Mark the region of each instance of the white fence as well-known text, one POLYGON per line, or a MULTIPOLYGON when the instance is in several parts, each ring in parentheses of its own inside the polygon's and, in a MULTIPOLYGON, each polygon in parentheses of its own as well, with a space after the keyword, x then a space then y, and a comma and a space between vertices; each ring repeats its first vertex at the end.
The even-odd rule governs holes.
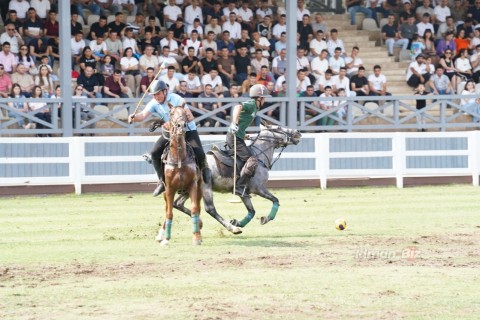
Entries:
MULTIPOLYGON (((480 170, 480 131, 466 131, 465 132, 379 133, 340 133, 304 134, 299 145, 287 147, 271 172, 271 180, 318 180, 320 188, 326 188, 329 179, 350 179, 395 178, 397 187, 402 188, 404 178, 419 177, 471 176, 473 185, 478 187, 480 170)), ((143 152, 149 150, 156 138, 152 136, 128 137, 84 137, 62 138, 0 138, 0 187, 35 185, 74 185, 76 194, 82 194, 82 185, 91 184, 141 183, 157 181, 151 166, 145 162, 141 156, 143 152)), ((209 145, 214 144, 223 145, 224 135, 201 135, 205 150, 210 149, 209 145)))

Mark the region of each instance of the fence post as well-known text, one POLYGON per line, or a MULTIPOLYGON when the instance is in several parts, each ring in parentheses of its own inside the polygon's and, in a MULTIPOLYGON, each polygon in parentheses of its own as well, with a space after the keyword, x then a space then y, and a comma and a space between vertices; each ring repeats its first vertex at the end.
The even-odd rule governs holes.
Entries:
POLYGON ((316 168, 319 173, 320 185, 321 189, 327 189, 327 175, 329 167, 329 161, 330 157, 329 150, 329 145, 330 133, 324 133, 326 134, 316 135, 315 142, 315 153, 319 155, 316 159, 316 168))
POLYGON ((469 146, 468 145, 469 153, 469 158, 471 162, 470 166, 472 171, 472 182, 473 186, 478 187, 479 185, 479 150, 478 146, 479 140, 479 136, 480 132, 478 131, 473 131, 470 133, 469 146))
POLYGON ((393 167, 395 174, 396 180, 396 184, 397 188, 403 188, 404 186, 403 176, 406 168, 406 144, 405 142, 407 137, 404 133, 396 132, 392 138, 393 160, 393 167))
POLYGON ((68 139, 70 140, 70 148, 69 153, 70 155, 69 160, 69 164, 70 176, 73 181, 75 192, 77 195, 81 195, 82 191, 82 183, 85 172, 85 148, 84 139, 79 137, 73 137, 68 139))

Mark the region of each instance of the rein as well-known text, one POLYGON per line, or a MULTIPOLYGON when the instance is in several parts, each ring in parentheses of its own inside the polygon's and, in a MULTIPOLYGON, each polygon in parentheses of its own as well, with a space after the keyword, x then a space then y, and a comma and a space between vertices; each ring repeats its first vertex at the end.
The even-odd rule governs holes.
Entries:
MULTIPOLYGON (((275 146, 273 145, 265 150, 262 150, 253 144, 258 140, 265 141, 275 142, 278 140, 274 138, 262 137, 261 138, 259 134, 253 141, 251 147, 257 150, 258 150, 257 157, 259 154, 263 154, 268 161, 268 164, 263 162, 264 161, 258 160, 262 163, 270 170, 273 166, 279 159, 282 153, 286 147, 286 145, 282 146, 280 151, 275 159, 270 160, 266 152, 267 151, 271 149, 275 149, 275 146)), ((286 136, 289 142, 290 138, 287 133, 281 132, 282 133, 286 136)))

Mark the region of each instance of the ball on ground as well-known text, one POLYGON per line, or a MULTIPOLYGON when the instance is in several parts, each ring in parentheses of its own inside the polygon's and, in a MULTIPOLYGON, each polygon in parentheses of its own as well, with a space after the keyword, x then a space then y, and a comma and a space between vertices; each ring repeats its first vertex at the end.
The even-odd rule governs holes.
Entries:
POLYGON ((335 221, 335 225, 336 229, 341 231, 346 229, 347 225, 346 221, 344 220, 346 219, 340 218, 336 220, 335 221))

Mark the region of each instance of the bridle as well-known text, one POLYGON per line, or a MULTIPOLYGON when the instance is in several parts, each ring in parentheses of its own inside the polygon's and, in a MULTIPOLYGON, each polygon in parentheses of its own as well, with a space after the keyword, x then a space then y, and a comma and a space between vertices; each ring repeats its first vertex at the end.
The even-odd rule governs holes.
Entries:
POLYGON ((290 129, 281 129, 277 126, 270 126, 263 130, 283 135, 283 138, 280 140, 279 138, 267 136, 262 136, 261 133, 253 140, 251 147, 258 151, 257 155, 263 154, 269 163, 265 163, 259 160, 261 162, 270 170, 273 166, 279 159, 282 153, 287 146, 292 143, 294 135, 294 131, 290 129), (273 142, 272 146, 263 151, 254 144, 256 140, 262 141, 266 141, 273 142), (270 160, 265 152, 271 149, 275 149, 278 148, 282 148, 275 159, 270 160))

